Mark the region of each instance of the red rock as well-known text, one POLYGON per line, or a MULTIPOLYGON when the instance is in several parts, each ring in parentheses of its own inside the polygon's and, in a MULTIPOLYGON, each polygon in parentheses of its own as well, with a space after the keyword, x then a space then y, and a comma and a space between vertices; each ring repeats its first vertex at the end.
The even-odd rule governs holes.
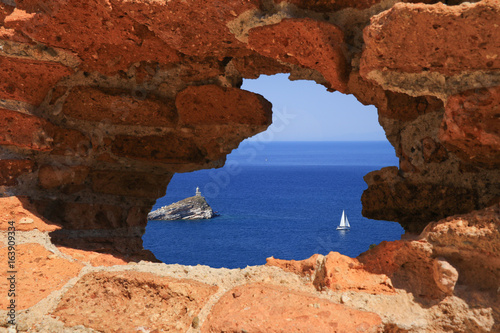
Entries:
POLYGON ((330 23, 320 22, 307 18, 301 19, 284 19, 280 23, 253 28, 249 32, 249 47, 266 57, 277 59, 287 63, 299 65, 319 71, 328 82, 333 89, 345 92, 347 87, 349 65, 346 60, 344 53, 344 38, 342 30, 338 27, 330 23))
POLYGON ((98 204, 67 202, 60 200, 50 201, 40 200, 34 202, 38 211, 47 219, 62 226, 66 229, 88 230, 95 229, 114 229, 124 227, 123 223, 126 219, 128 211, 122 207, 106 204, 98 204))
POLYGON ((465 68, 469 71, 492 70, 500 68, 500 57, 495 56, 500 53, 500 30, 494 26, 500 19, 500 4, 495 0, 486 0, 472 4, 465 4, 458 6, 447 6, 440 2, 434 5, 397 3, 390 9, 372 18, 371 23, 364 31, 363 35, 366 46, 362 55, 360 71, 362 76, 367 78, 369 73, 374 70, 412 73, 435 72, 447 75, 462 74, 465 68), (458 33, 449 33, 453 31, 458 33))
POLYGON ((16 230, 21 231, 28 231, 36 229, 42 232, 53 231, 62 228, 51 221, 44 218, 39 214, 38 214, 34 204, 26 197, 0 197, 0 230, 8 230, 10 221, 14 221, 16 230))
POLYGON ((38 106, 42 102, 49 91, 56 83, 64 77, 72 74, 72 70, 65 66, 58 63, 28 59, 15 58, 0 56, 0 74, 2 78, 0 85, 0 98, 16 100, 27 102, 38 106))
POLYGON ((196 0, 188 4, 181 2, 156 2, 142 1, 130 2, 112 1, 112 3, 119 5, 125 12, 138 22, 146 26, 169 45, 181 52, 188 55, 202 57, 215 57, 221 60, 225 57, 243 56, 251 53, 242 42, 238 41, 231 32, 228 23, 234 20, 240 15, 250 10, 260 9, 261 1, 257 0, 247 0, 243 1, 233 0, 226 0, 222 2, 215 0, 196 0))
POLYGON ((373 313, 356 310, 317 297, 313 295, 288 289, 284 287, 260 283, 255 283, 236 287, 225 294, 214 306, 209 316, 201 328, 201 332, 264 332, 268 333, 279 332, 312 332, 316 333, 323 332, 382 332, 382 322, 379 316, 373 313), (240 295, 236 298, 232 295, 240 295))
POLYGON ((2 109, 0 109, 0 144, 6 145, 10 145, 44 151, 49 151, 52 147, 52 139, 46 129, 49 126, 46 120, 33 116, 13 111, 2 109))
POLYGON ((365 270, 363 266, 358 260, 342 255, 337 252, 330 252, 327 256, 320 258, 321 262, 317 262, 320 255, 316 254, 309 258, 301 261, 291 260, 282 260, 271 258, 266 259, 268 266, 276 266, 293 273, 303 276, 310 276, 314 279, 313 284, 319 291, 328 288, 337 291, 349 291, 364 292, 374 294, 393 294, 394 290, 388 277, 382 273, 375 274, 365 270))
POLYGON ((496 291, 500 277, 499 257, 500 251, 500 207, 498 203, 491 207, 465 214, 452 216, 428 225, 421 236, 433 245, 434 256, 444 258, 459 271, 458 282, 482 290, 496 291))
POLYGON ((303 276, 313 276, 317 268, 317 261, 319 256, 320 255, 316 254, 305 260, 286 260, 276 259, 272 257, 266 259, 266 266, 275 266, 287 271, 303 276))
POLYGON ((140 137, 129 135, 117 135, 112 146, 112 151, 115 155, 128 158, 147 161, 155 161, 167 163, 199 163, 204 161, 204 153, 195 145, 191 139, 181 137, 173 133, 169 133, 163 136, 144 136, 140 137))
POLYGON ((269 125, 272 120, 271 104, 261 96, 253 93, 235 88, 225 88, 212 85, 204 85, 202 86, 191 86, 178 93, 176 100, 176 105, 178 110, 180 123, 185 125, 189 124, 196 125, 233 125, 237 124, 256 125, 269 125))
POLYGON ((0 3, 0 22, 3 23, 6 17, 12 13, 14 11, 15 7, 4 3, 0 3))
MULTIPOLYGON (((79 263, 69 261, 58 257, 39 244, 28 243, 16 245, 16 284, 15 289, 17 294, 16 301, 17 310, 26 309, 36 304, 48 296, 54 291, 61 289, 70 279, 76 277, 79 273, 83 265, 79 263)), ((7 270, 3 269, 0 273, 0 277, 3 281, 0 284, 0 292, 3 296, 8 294, 8 284, 4 282, 8 276, 7 270)), ((0 259, 3 263, 7 263, 7 256, 8 248, 4 247, 0 249, 0 259)), ((9 301, 9 297, 0 297, 0 306, 5 309, 9 301)))
POLYGON ((281 3, 285 2, 293 4, 300 8, 310 10, 321 12, 330 12, 350 8, 358 9, 362 10, 370 7, 381 2, 381 0, 363 0, 359 1, 345 0, 318 0, 314 1, 302 0, 274 0, 275 3, 281 3))
POLYGON ((177 118, 174 102, 166 99, 161 99, 145 92, 119 89, 108 89, 80 86, 72 89, 63 106, 63 113, 67 116, 81 120, 124 125, 134 125, 166 127, 171 127, 175 126, 177 118))
POLYGON ((5 22, 5 18, 12 14, 15 9, 15 7, 2 3, 0 5, 0 40, 7 40, 19 42, 29 43, 31 41, 19 32, 13 29, 6 29, 4 26, 5 22))
POLYGON ((22 160, 0 160, 0 186, 12 186, 17 185, 18 181, 17 178, 24 174, 28 173, 33 171, 35 164, 32 160, 26 159, 22 160))
POLYGON ((149 173, 128 172, 108 171, 93 171, 91 174, 92 184, 92 188, 94 192, 120 195, 151 198, 155 199, 164 195, 167 187, 167 185, 172 177, 172 174, 167 174, 157 175, 149 173))
POLYGON ((446 295, 436 281, 435 277, 441 279, 441 275, 435 275, 435 265, 432 250, 432 246, 424 240, 420 241, 403 241, 383 242, 372 249, 360 255, 357 259, 362 263, 365 270, 375 274, 385 274, 390 277, 393 286, 398 289, 403 289, 411 293, 416 297, 428 299, 437 299, 444 298, 446 295))
POLYGON ((49 151, 53 154, 60 155, 74 155, 87 156, 89 147, 89 141, 84 135, 77 131, 69 129, 61 128, 50 123, 46 120, 38 117, 4 109, 0 109, 0 144, 9 145, 40 151, 49 151))
POLYGON ((275 59, 267 57, 262 56, 257 53, 251 55, 239 58, 233 58, 232 62, 237 70, 244 78, 253 79, 257 79, 261 75, 272 75, 280 73, 287 73, 290 71, 289 67, 284 65, 275 59))
POLYGON ((23 0, 17 2, 17 8, 24 10, 28 13, 37 13, 32 18, 24 21, 15 22, 9 26, 48 46, 72 50, 76 52, 83 61, 82 68, 89 71, 97 70, 102 73, 113 74, 120 70, 127 70, 131 64, 142 61, 154 61, 165 64, 179 61, 179 55, 145 26, 135 21, 120 9, 121 2, 115 2, 111 3, 98 0, 83 2, 71 2, 63 0, 54 0, 48 5, 41 5, 37 0, 23 0), (71 29, 68 29, 68 22, 71 22, 71 29))
POLYGON ((359 101, 365 105, 376 105, 379 116, 387 118, 400 120, 406 122, 414 120, 422 115, 433 112, 440 112, 444 108, 443 103, 440 99, 432 96, 425 96, 413 97, 403 93, 394 92, 382 89, 382 87, 366 80, 362 78, 358 72, 351 72, 348 84, 348 91, 354 94, 359 101))
POLYGON ((363 206, 362 215, 369 218, 393 221, 397 221, 408 231, 414 233, 420 233, 428 223, 461 212, 465 213, 476 209, 479 205, 479 196, 477 190, 465 187, 432 183, 415 182, 410 180, 406 180, 398 175, 398 168, 383 168, 382 170, 374 171, 363 177, 368 185, 361 198, 363 206))
POLYGON ((140 326, 149 331, 186 332, 201 309, 218 288, 192 280, 183 280, 160 276, 149 273, 127 272, 97 272, 88 274, 82 277, 75 286, 65 294, 54 313, 68 327, 80 325, 104 332, 137 332, 140 326))
POLYGON ((467 163, 474 162, 481 164, 491 168, 496 168, 500 163, 500 86, 495 87, 467 91, 450 97, 447 102, 442 125, 440 129, 439 138, 447 148, 454 152, 467 163))
POLYGON ((315 284, 320 287, 324 286, 332 290, 349 291, 355 291, 364 292, 372 294, 394 294, 395 292, 387 275, 380 273, 375 274, 365 269, 361 263, 357 260, 343 255, 337 252, 331 252, 325 257, 323 279, 316 279, 315 284))
POLYGON ((446 161, 449 157, 448 151, 439 143, 429 137, 427 137, 422 140, 422 150, 424 161, 427 163, 438 163, 446 161))
POLYGON ((38 174, 38 179, 40 186, 44 188, 49 189, 66 185, 82 185, 86 179, 89 172, 89 168, 85 166, 68 166, 62 165, 58 166, 50 165, 44 165, 40 167, 38 174))

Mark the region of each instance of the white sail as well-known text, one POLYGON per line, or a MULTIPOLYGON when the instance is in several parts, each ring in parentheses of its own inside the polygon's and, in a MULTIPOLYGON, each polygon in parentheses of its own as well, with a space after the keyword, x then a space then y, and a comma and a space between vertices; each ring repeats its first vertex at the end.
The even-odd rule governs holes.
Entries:
POLYGON ((350 227, 350 225, 344 210, 343 211, 341 219, 340 224, 337 228, 337 230, 349 229, 350 227))

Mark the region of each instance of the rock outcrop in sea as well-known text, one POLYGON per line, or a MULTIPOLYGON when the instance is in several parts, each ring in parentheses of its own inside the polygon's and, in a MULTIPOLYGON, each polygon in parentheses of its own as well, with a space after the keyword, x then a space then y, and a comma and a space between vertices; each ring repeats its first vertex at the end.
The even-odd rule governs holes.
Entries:
POLYGON ((198 196, 192 196, 167 206, 162 207, 149 213, 148 216, 148 220, 185 220, 208 219, 217 216, 207 202, 204 197, 196 195, 198 196))

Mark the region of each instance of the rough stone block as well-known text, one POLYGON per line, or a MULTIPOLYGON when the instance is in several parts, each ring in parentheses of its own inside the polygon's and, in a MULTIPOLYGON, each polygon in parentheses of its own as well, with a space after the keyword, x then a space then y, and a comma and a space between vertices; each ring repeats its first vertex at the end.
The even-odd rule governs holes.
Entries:
POLYGON ((9 24, 8 28, 14 28, 35 40, 48 46, 71 50, 77 53, 83 62, 81 68, 88 71, 97 71, 107 74, 113 74, 121 70, 127 70, 132 64, 142 61, 154 61, 162 63, 170 63, 179 61, 179 57, 176 51, 155 35, 148 27, 133 20, 120 9, 122 2, 106 3, 99 1, 76 2, 61 0, 54 0, 48 5, 41 5, 36 1, 19 1, 16 9, 38 14, 23 20, 18 20, 9 24), (71 21, 71 29, 66 28, 71 21))
POLYGON ((249 47, 262 55, 288 63, 299 65, 319 71, 329 83, 333 89, 345 92, 347 87, 349 65, 346 60, 344 53, 344 36, 342 30, 334 24, 320 22, 307 18, 301 19, 285 19, 278 23, 254 28, 249 31, 249 47))
POLYGON ((248 0, 244 1, 234 0, 227 0, 223 2, 216 0, 197 0, 188 6, 180 2, 156 2, 152 3, 138 2, 124 2, 114 0, 117 4, 135 20, 146 26, 169 45, 184 54, 205 58, 210 57, 215 57, 221 60, 225 57, 245 56, 251 53, 244 44, 237 39, 228 27, 228 23, 236 19, 247 11, 260 9, 261 1, 257 0, 248 0), (192 22, 198 22, 194 26, 192 22))
POLYGON ((264 332, 268 333, 289 332, 364 332, 379 332, 382 327, 381 318, 376 314, 352 309, 303 292, 294 291, 284 287, 260 283, 238 286, 227 292, 215 305, 202 327, 201 332, 240 332, 244 330, 248 332, 264 332))
POLYGON ((49 91, 56 83, 64 77, 70 75, 73 71, 69 68, 58 63, 29 59, 15 58, 0 56, 0 74, 1 78, 0 85, 0 98, 22 101, 30 103, 34 105, 38 105, 42 102, 49 91))
POLYGON ((440 129, 439 138, 447 148, 454 152, 467 163, 472 163, 477 164, 491 168, 497 168, 500 163, 500 86, 495 87, 471 90, 450 97, 447 102, 442 124, 440 129))
POLYGON ((33 171, 35 164, 32 160, 25 159, 23 160, 0 160, 0 186, 13 186, 18 184, 17 178, 22 175, 33 171))
POLYGON ((116 229, 122 227, 127 215, 128 210, 122 207, 106 204, 91 204, 85 203, 65 202, 61 200, 37 200, 35 204, 39 212, 47 219, 62 226, 66 229, 88 230, 91 229, 116 229))
POLYGON ((66 185, 82 185, 87 177, 89 172, 89 168, 85 166, 67 166, 63 165, 59 166, 49 165, 44 165, 40 167, 38 175, 38 179, 40 186, 46 189, 49 189, 66 185))
POLYGON ((82 277, 75 286, 64 295, 54 314, 68 326, 82 325, 99 331, 110 332, 137 332, 140 326, 150 331, 186 332, 201 309, 218 288, 192 280, 183 280, 160 276, 149 273, 127 272, 97 272, 88 274, 82 277))
POLYGON ((50 151, 53 146, 53 139, 47 131, 49 124, 46 120, 33 116, 13 111, 2 109, 0 109, 0 144, 7 145, 12 145, 20 147, 43 151, 50 151))
POLYGON ((56 126, 44 119, 31 115, 4 109, 0 109, 0 144, 9 145, 40 151, 49 151, 53 154, 60 155, 75 155, 86 156, 90 147, 89 140, 81 133, 71 129, 67 129, 56 126))
POLYGON ((155 199, 164 195, 167 187, 167 185, 172 177, 172 174, 167 174, 159 175, 147 173, 111 171, 93 171, 91 174, 92 184, 92 188, 95 192, 119 195, 151 198, 155 199))
POLYGON ((72 89, 63 106, 63 113, 67 116, 81 120, 108 123, 122 125, 132 125, 166 127, 174 127, 177 120, 177 114, 173 100, 161 99, 153 95, 141 90, 108 89, 80 86, 72 89))
MULTIPOLYGON (((57 256, 39 244, 28 243, 16 245, 16 291, 18 296, 16 299, 17 310, 29 308, 48 296, 54 291, 61 289, 70 279, 76 277, 84 266, 80 263, 72 262, 57 256)), ((0 273, 1 284, 0 282, 0 292, 5 297, 0 297, 0 305, 2 309, 6 309, 9 300, 6 296, 8 294, 7 271, 3 269, 0 273)), ((7 263, 7 257, 8 247, 3 247, 0 251, 0 259, 3 263, 7 263)))
POLYGON ((385 274, 390 277, 393 286, 398 289, 403 289, 411 293, 416 297, 426 299, 441 299, 446 296, 436 282, 434 275, 434 267, 433 249, 431 244, 425 240, 417 241, 398 241, 388 242, 384 241, 370 250, 361 254, 357 259, 362 263, 365 270, 375 274, 385 274))
POLYGON ((397 168, 386 168, 367 174, 364 178, 369 186, 363 193, 361 199, 363 206, 362 215, 368 218, 399 222, 407 231, 414 233, 420 233, 429 222, 439 220, 447 216, 476 210, 479 205, 479 198, 477 190, 466 187, 423 182, 419 183, 404 179, 397 175, 397 168))
POLYGON ((319 256, 320 255, 316 254, 305 260, 287 260, 275 259, 274 257, 266 258, 266 266, 275 266, 287 271, 303 276, 313 276, 318 269, 317 265, 318 263, 317 261, 319 256))
POLYGON ((325 257, 324 264, 324 275, 314 283, 320 286, 325 286, 330 289, 335 290, 364 292, 372 294, 394 294, 395 292, 390 279, 384 274, 378 274, 372 273, 365 269, 361 263, 357 260, 343 255, 337 252, 331 252, 325 257))
POLYGON ((176 98, 176 103, 181 123, 187 125, 233 125, 237 124, 254 125, 269 125, 272 120, 272 105, 260 95, 239 89, 235 88, 226 88, 213 85, 204 85, 202 86, 192 86, 188 87, 179 93, 176 98))
POLYGON ((204 153, 195 145, 191 139, 181 137, 177 135, 170 133, 163 136, 145 136, 117 135, 112 146, 112 151, 115 155, 139 160, 163 162, 168 163, 200 163, 204 161, 204 153))
MULTIPOLYGON (((434 255, 438 257, 443 257, 459 272, 458 283, 470 285, 480 290, 488 290, 496 294, 500 277, 500 204, 495 204, 490 207, 466 214, 451 216, 445 219, 429 224, 422 234, 422 238, 426 239, 433 245, 434 255)), ((454 274, 446 274, 452 279, 446 278, 446 285, 451 286, 454 279, 454 274)), ((445 290, 452 291, 447 286, 445 290)))
POLYGON ((448 6, 440 2, 434 5, 398 3, 388 10, 372 18, 371 23, 364 31, 364 40, 366 44, 362 57, 360 70, 363 77, 368 77, 369 72, 375 70, 393 71, 409 73, 436 72, 447 75, 461 74, 465 68, 469 71, 494 70, 500 68, 500 57, 496 56, 500 53, 500 30, 496 26, 500 18, 500 3, 495 0, 489 0, 472 4, 468 3, 458 6, 448 6))
POLYGON ((290 72, 290 67, 285 65, 281 63, 275 59, 263 56, 255 52, 256 53, 245 57, 237 58, 232 58, 232 63, 238 71, 244 78, 253 79, 257 79, 261 75, 272 75, 280 73, 286 73, 290 72))

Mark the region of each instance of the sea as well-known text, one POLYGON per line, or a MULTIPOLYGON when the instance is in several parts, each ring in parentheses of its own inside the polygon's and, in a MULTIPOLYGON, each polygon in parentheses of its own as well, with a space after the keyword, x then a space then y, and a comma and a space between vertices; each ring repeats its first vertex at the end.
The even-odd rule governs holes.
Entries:
POLYGON ((215 268, 244 268, 248 266, 265 264, 268 257, 301 260, 318 253, 326 255, 331 251, 337 251, 352 258, 369 249, 370 245, 400 239, 404 231, 398 223, 367 219, 361 215, 362 208, 360 197, 367 186, 362 177, 369 172, 383 167, 397 165, 398 161, 391 145, 387 142, 277 142, 245 141, 228 156, 225 166, 221 168, 174 175, 165 196, 158 199, 153 210, 194 195, 198 186, 210 206, 221 215, 212 219, 187 221, 149 221, 143 239, 144 247, 152 251, 158 259, 167 264, 198 265, 208 265, 215 268), (336 230, 344 210, 352 228, 347 231, 336 230))

